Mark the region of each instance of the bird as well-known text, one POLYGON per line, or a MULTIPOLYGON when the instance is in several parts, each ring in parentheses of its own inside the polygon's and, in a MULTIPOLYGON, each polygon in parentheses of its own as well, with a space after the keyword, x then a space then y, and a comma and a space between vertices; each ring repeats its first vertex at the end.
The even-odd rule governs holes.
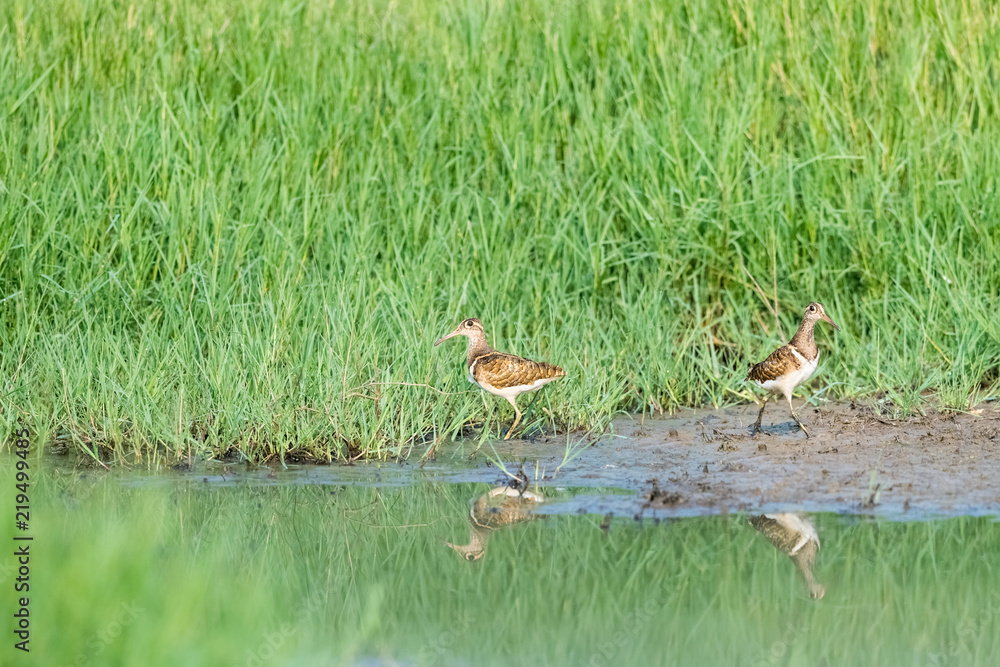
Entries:
POLYGON ((788 555, 792 560, 805 581, 811 599, 821 599, 825 593, 825 588, 815 580, 812 570, 816 555, 820 546, 818 535, 814 526, 807 518, 793 513, 775 513, 749 516, 749 523, 758 531, 778 550, 788 555))
POLYGON ((485 331, 480 320, 476 318, 469 318, 464 320, 450 333, 437 340, 434 347, 455 336, 464 336, 468 337, 467 362, 470 382, 477 385, 486 391, 507 400, 515 410, 516 418, 503 440, 509 439, 521 419, 522 415, 515 402, 517 396, 524 392, 535 391, 552 381, 566 376, 566 372, 560 367, 543 362, 538 362, 494 350, 486 341, 485 331))
POLYGON ((445 542, 446 546, 450 547, 465 559, 471 561, 477 560, 483 556, 491 531, 497 528, 533 519, 531 508, 544 501, 544 497, 539 493, 518 490, 508 486, 500 486, 492 489, 475 500, 470 511, 470 537, 468 545, 457 545, 445 542))
POLYGON ((801 324, 789 343, 772 352, 765 360, 750 367, 745 379, 768 391, 753 428, 754 436, 761 431, 761 421, 764 410, 771 394, 783 395, 788 403, 791 415, 808 439, 810 435, 793 410, 791 399, 794 389, 808 380, 816 369, 819 357, 819 351, 815 342, 814 329, 816 322, 820 320, 826 321, 839 331, 839 326, 826 314, 822 303, 810 302, 805 310, 801 324))

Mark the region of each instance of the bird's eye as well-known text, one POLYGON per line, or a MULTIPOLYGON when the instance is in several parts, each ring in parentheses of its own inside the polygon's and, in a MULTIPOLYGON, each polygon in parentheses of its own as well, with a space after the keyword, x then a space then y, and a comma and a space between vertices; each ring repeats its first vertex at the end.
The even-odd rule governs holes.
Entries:
POLYGON ((473 327, 473 323, 471 320, 467 320, 465 324, 467 328, 469 328, 473 327))
POLYGON ((810 306, 809 309, 811 312, 815 312, 816 311, 816 307, 814 306, 810 306))

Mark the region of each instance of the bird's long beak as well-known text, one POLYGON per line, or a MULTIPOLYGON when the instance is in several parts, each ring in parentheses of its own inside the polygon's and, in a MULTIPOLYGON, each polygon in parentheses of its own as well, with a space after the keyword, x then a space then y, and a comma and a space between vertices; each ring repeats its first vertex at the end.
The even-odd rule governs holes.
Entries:
POLYGON ((821 319, 827 322, 832 325, 835 330, 838 331, 840 330, 840 327, 835 323, 833 321, 829 316, 824 313, 821 315, 821 319))
POLYGON ((441 338, 437 340, 433 345, 436 346, 448 339, 460 334, 461 332, 461 328, 456 328, 455 330, 441 338))

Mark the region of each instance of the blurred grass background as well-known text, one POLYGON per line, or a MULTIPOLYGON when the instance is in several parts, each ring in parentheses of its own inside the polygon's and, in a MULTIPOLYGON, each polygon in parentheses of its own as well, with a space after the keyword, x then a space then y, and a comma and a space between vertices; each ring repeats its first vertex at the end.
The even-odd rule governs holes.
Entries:
POLYGON ((0 379, 0 421, 27 424, 51 450, 67 444, 85 455, 145 462, 199 453, 240 453, 256 461, 293 451, 322 460, 421 453, 478 420, 511 417, 490 397, 435 393, 467 390, 459 343, 432 349, 430 343, 466 316, 480 316, 497 348, 558 363, 570 373, 540 400, 560 428, 603 425, 617 411, 747 401, 744 368, 791 334, 806 303, 821 300, 843 331, 821 331, 822 367, 806 395, 878 397, 889 412, 918 411, 925 401, 961 410, 997 391, 1000 362, 1000 200, 1000 5, 977 2, 716 2, 418 1, 410 2, 11 0, 0 5, 0 379))
MULTIPOLYGON (((739 515, 654 522, 617 519, 603 532, 600 516, 558 515, 495 530, 483 559, 468 563, 441 543, 466 539, 470 500, 490 488, 484 484, 424 485, 383 490, 357 487, 214 485, 163 477, 147 488, 119 476, 34 472, 32 489, 31 652, 26 663, 7 641, 0 648, 2 664, 73 665, 444 665, 477 664, 611 665, 615 664, 890 665, 994 664, 1000 641, 1000 595, 996 590, 995 554, 1000 547, 1000 524, 989 518, 969 517, 922 523, 893 523, 831 515, 814 516, 821 542, 815 576, 827 588, 823 600, 811 601, 790 559, 777 551, 739 515)), ((0 567, 0 588, 12 590, 13 570, 0 567)), ((14 522, 1 523, 0 536, 9 545, 14 522)), ((13 488, 13 474, 6 468, 3 488, 13 488)), ((548 493, 552 501, 572 490, 548 493)))

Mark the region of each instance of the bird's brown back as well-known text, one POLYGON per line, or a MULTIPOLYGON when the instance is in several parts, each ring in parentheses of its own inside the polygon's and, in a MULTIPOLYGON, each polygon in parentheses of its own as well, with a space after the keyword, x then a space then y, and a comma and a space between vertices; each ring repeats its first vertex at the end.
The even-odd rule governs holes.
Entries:
POLYGON ((751 367, 748 372, 745 380, 761 383, 777 379, 789 372, 796 370, 801 367, 801 362, 796 356, 791 345, 787 344, 776 350, 763 361, 751 367))
POLYGON ((790 529, 775 519, 764 515, 753 515, 748 518, 749 523, 767 539, 777 550, 790 555, 802 536, 799 532, 790 529))
POLYGON ((528 385, 541 379, 565 377, 565 371, 559 367, 545 362, 538 362, 502 352, 492 351, 474 359, 472 366, 472 375, 477 382, 484 383, 499 389, 522 385, 528 385))
POLYGON ((539 503, 532 497, 511 496, 505 495, 492 497, 487 493, 478 498, 471 509, 470 516, 473 523, 482 529, 493 529, 529 520, 535 517, 530 510, 539 503))

